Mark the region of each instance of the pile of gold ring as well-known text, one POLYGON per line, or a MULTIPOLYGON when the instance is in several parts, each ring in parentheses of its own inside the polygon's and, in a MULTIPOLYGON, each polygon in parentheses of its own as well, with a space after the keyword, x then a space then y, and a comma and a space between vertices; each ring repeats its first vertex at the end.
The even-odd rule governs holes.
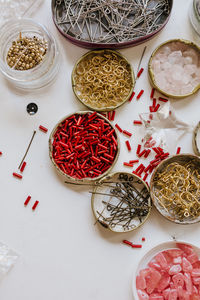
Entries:
POLYGON ((194 164, 194 163, 189 162, 181 164, 174 162, 164 168, 164 170, 159 172, 155 175, 153 183, 154 182, 153 195, 157 200, 160 206, 168 213, 172 216, 177 220, 182 221, 189 219, 190 220, 194 220, 200 216, 200 172, 194 164))
POLYGON ((81 58, 75 66, 72 75, 72 84, 74 92, 78 99, 89 108, 97 110, 110 110, 119 106, 129 99, 134 87, 134 77, 132 69, 130 65, 125 58, 115 51, 109 50, 98 50, 89 52, 81 58))

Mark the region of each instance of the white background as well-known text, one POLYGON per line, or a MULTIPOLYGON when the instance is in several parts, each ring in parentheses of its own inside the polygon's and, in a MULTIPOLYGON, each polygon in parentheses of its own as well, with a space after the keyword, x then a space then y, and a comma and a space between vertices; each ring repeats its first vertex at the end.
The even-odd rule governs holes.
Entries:
MULTIPOLYGON (((186 226, 176 225, 167 221, 153 209, 148 221, 139 229, 128 234, 115 234, 108 231, 99 225, 94 226, 95 221, 91 209, 90 196, 87 188, 66 186, 63 179, 58 176, 51 163, 48 156, 48 140, 49 134, 56 123, 65 115, 85 108, 76 100, 71 87, 71 71, 76 61, 87 51, 71 44, 58 32, 52 21, 50 0, 46 0, 38 12, 34 15, 34 19, 43 24, 53 33, 59 44, 62 57, 62 62, 59 74, 55 83, 44 90, 27 94, 16 94, 1 76, 0 84, 0 150, 4 153, 0 158, 0 240, 8 245, 19 253, 20 258, 15 266, 0 283, 0 300, 53 300, 57 299, 84 300, 132 300, 131 288, 133 271, 138 261, 150 247, 164 241, 171 241, 171 235, 175 234, 178 239, 187 241, 199 245, 199 225, 186 226), (37 133, 26 160, 27 164, 22 181, 12 177, 12 172, 16 171, 35 128, 37 133), (121 243, 124 238, 139 244, 144 235, 146 239, 142 249, 132 249, 121 243), (38 104, 39 110, 35 116, 29 116, 26 111, 26 105, 32 101, 38 104), (49 129, 48 135, 37 130, 40 123, 49 129), (28 195, 32 195, 32 202, 25 208, 23 204, 28 195), (34 213, 31 208, 35 200, 39 200, 40 204, 34 213)), ((188 17, 190 0, 175 0, 172 15, 168 24, 160 34, 146 44, 148 47, 142 65, 145 70, 138 82, 135 90, 137 95, 141 88, 146 91, 140 100, 125 104, 116 113, 116 121, 122 127, 132 132, 133 136, 131 140, 132 152, 128 153, 125 144, 126 137, 120 135, 121 145, 121 153, 114 170, 127 170, 121 163, 136 158, 135 151, 139 141, 137 128, 132 125, 132 121, 138 118, 138 113, 147 112, 151 101, 149 97, 151 90, 147 74, 147 65, 151 53, 160 43, 173 38, 184 38, 198 42, 197 36, 192 30, 188 17)), ((198 93, 192 97, 181 100, 171 101, 178 117, 195 126, 200 119, 200 101, 198 93)), ((135 71, 145 44, 120 51, 131 63, 135 71)), ((188 135, 187 139, 181 144, 183 153, 192 152, 192 136, 188 135)))

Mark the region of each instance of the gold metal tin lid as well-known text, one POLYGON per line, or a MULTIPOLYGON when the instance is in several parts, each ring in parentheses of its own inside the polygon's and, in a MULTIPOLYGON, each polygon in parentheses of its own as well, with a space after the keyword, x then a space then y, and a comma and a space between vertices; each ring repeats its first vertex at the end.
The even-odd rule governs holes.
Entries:
POLYGON ((195 87, 191 93, 183 95, 176 95, 170 94, 161 89, 156 83, 154 73, 152 69, 152 61, 154 57, 158 50, 159 50, 164 46, 173 42, 180 42, 187 45, 192 47, 193 48, 198 51, 198 52, 200 56, 200 47, 191 41, 186 40, 182 39, 171 39, 173 40, 169 40, 159 45, 153 52, 149 60, 148 66, 148 70, 150 82, 154 88, 160 92, 162 94, 170 98, 179 99, 185 98, 194 94, 199 90, 200 86, 200 84, 199 84, 195 87))
POLYGON ((96 219, 95 225, 98 222, 104 227, 112 231, 112 232, 121 233, 133 231, 143 225, 148 218, 149 217, 152 206, 148 185, 141 178, 134 174, 122 171, 109 174, 101 179, 94 188, 91 199, 91 204, 93 213, 96 219), (121 198, 121 193, 124 194, 125 198, 121 198), (130 194, 130 200, 128 197, 127 190, 130 194), (137 215, 137 213, 141 213, 141 215, 137 215), (135 204, 139 205, 136 208, 135 204))
MULTIPOLYGON (((51 161, 58 172, 61 175, 65 177, 65 179, 69 180, 70 182, 79 184, 84 183, 89 183, 98 181, 100 179, 108 174, 112 169, 117 161, 119 155, 120 147, 119 138, 117 133, 116 130, 115 131, 117 143, 118 144, 117 148, 117 152, 114 160, 112 164, 109 169, 99 176, 92 178, 87 177, 82 179, 75 178, 70 176, 62 171, 58 166, 55 161, 52 154, 53 148, 52 141, 53 143, 54 136, 60 124, 65 120, 71 116, 76 114, 81 115, 83 115, 89 113, 94 113, 91 111, 79 111, 68 115, 63 118, 56 124, 51 133, 49 139, 49 156, 51 161)), ((98 117, 103 119, 108 123, 109 123, 112 128, 115 129, 111 123, 109 120, 100 114, 96 113, 98 117)))
POLYGON ((131 65, 123 55, 116 51, 108 49, 105 49, 101 50, 93 50, 88 52, 81 57, 76 63, 74 67, 71 75, 72 87, 74 93, 76 97, 81 103, 87 107, 92 110, 99 111, 111 111, 119 107, 129 100, 133 92, 133 91, 135 84, 135 77, 133 69, 131 65), (76 88, 75 75, 78 64, 82 62, 85 59, 93 54, 98 54, 100 55, 109 54, 112 53, 116 55, 122 59, 126 62, 128 66, 130 71, 130 75, 132 83, 130 89, 130 91, 123 101, 118 104, 114 106, 112 106, 104 107, 100 108, 96 106, 90 105, 86 103, 79 97, 78 92, 76 88))
POLYGON ((150 194, 154 205, 160 214, 170 221, 174 222, 175 223, 184 225, 197 223, 200 222, 200 215, 196 218, 185 217, 183 220, 181 220, 177 218, 171 213, 165 207, 160 204, 158 198, 154 195, 155 185, 155 179, 157 175, 165 169, 166 169, 169 164, 174 163, 184 164, 187 163, 193 163, 199 171, 200 173, 200 159, 198 156, 189 154, 179 154, 170 157, 162 161, 155 169, 151 177, 150 184, 150 194))

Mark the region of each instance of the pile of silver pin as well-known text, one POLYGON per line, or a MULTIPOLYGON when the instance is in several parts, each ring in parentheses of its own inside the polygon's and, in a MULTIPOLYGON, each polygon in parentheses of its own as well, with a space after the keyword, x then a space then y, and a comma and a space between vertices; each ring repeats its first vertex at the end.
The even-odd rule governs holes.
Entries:
POLYGON ((149 192, 146 187, 142 184, 140 180, 132 176, 129 176, 126 174, 121 173, 119 176, 119 181, 115 183, 114 181, 114 186, 106 185, 104 182, 104 186, 109 186, 110 188, 108 192, 106 193, 95 192, 95 194, 99 194, 103 196, 109 196, 108 201, 101 200, 104 206, 103 211, 96 211, 99 216, 99 221, 109 227, 113 229, 117 226, 121 226, 124 231, 130 230, 136 228, 140 224, 141 224, 148 214, 151 206, 149 192), (143 186, 139 189, 138 186, 143 186))
POLYGON ((78 40, 95 43, 120 43, 134 40, 141 37, 148 35, 159 29, 166 20, 170 12, 169 0, 91 0, 82 0, 78 1, 74 0, 56 0, 55 9, 55 19, 57 24, 64 33, 69 35, 78 40))

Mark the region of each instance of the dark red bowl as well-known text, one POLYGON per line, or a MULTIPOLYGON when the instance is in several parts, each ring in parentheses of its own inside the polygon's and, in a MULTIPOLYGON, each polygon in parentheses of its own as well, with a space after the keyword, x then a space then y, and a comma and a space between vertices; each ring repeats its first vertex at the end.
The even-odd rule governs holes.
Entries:
POLYGON ((151 39, 163 29, 167 23, 170 17, 172 9, 173 4, 173 0, 169 0, 169 13, 168 15, 159 28, 153 32, 145 36, 137 38, 133 40, 125 42, 107 43, 102 43, 90 42, 82 40, 77 39, 67 33, 63 30, 64 28, 58 24, 57 25, 56 16, 56 0, 52 0, 52 14, 53 20, 57 28, 60 32, 63 35, 72 43, 76 45, 84 48, 93 49, 99 49, 103 48, 108 49, 120 49, 138 45, 143 43, 151 39))

